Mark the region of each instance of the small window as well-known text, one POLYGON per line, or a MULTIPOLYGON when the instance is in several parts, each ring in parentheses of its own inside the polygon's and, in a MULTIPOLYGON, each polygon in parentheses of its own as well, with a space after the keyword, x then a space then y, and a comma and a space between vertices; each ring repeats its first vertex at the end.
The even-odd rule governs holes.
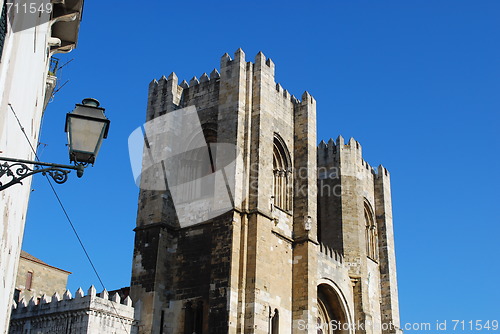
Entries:
POLYGON ((276 310, 275 308, 274 313, 271 319, 271 334, 278 334, 279 332, 279 312, 277 308, 276 310))
POLYGON ((26 290, 31 290, 32 287, 33 273, 34 272, 28 271, 26 275, 26 282, 25 286, 26 290))
POLYGON ((184 334, 203 334, 203 316, 204 312, 203 301, 198 301, 197 303, 187 302, 185 306, 184 327, 184 334))
POLYGON ((185 306, 184 326, 184 334, 192 334, 194 329, 194 323, 193 325, 194 319, 194 311, 192 306, 193 306, 191 302, 187 302, 185 306))
POLYGON ((14 301, 16 301, 16 303, 20 301, 20 296, 21 290, 17 289, 15 289, 14 294, 14 301))

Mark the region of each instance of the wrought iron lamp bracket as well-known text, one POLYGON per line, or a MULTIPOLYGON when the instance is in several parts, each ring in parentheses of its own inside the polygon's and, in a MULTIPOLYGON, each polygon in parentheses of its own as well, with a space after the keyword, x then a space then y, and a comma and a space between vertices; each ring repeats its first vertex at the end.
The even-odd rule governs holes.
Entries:
POLYGON ((49 163, 3 157, 0 157, 0 161, 3 161, 3 163, 0 162, 0 191, 1 191, 17 183, 22 184, 22 180, 37 173, 42 173, 42 175, 49 175, 56 183, 61 184, 67 181, 69 172, 70 174, 71 170, 77 170, 77 176, 81 177, 87 164, 76 164, 75 166, 49 163), (5 177, 11 179, 7 182, 2 182, 1 179, 5 177))

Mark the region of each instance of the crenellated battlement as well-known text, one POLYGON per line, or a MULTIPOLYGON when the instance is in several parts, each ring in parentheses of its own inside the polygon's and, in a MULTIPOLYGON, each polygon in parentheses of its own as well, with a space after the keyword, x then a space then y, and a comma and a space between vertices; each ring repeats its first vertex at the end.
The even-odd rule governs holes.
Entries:
POLYGON ((319 252, 325 255, 329 258, 339 263, 339 264, 343 264, 344 262, 344 256, 337 250, 332 248, 325 244, 321 242, 319 244, 319 252))
POLYGON ((372 169, 376 177, 376 178, 389 177, 390 175, 390 174, 386 168, 382 165, 379 165, 377 169, 373 168, 372 169))
POLYGON ((335 142, 331 137, 327 143, 323 140, 317 145, 318 162, 319 166, 331 166, 338 163, 342 160, 341 155, 343 156, 343 160, 353 162, 369 172, 376 176, 384 175, 389 176, 387 169, 380 165, 376 168, 371 166, 362 156, 362 146, 358 141, 351 137, 346 144, 342 136, 338 136, 335 142))
POLYGON ((33 310, 36 308, 50 309, 59 307, 58 303, 62 301, 66 303, 78 302, 82 299, 90 300, 105 301, 126 306, 132 308, 132 300, 127 296, 123 301, 117 292, 110 297, 108 292, 105 288, 101 293, 97 294, 95 287, 92 285, 88 290, 86 296, 80 287, 75 293, 75 297, 73 297, 70 291, 66 290, 62 297, 57 292, 51 296, 43 295, 38 302, 33 296, 28 302, 23 298, 17 303, 13 301, 12 309, 22 313, 24 307, 33 310))
POLYGON ((302 101, 292 95, 278 83, 274 82, 275 74, 275 65, 271 58, 267 58, 261 51, 256 55, 253 63, 245 60, 245 52, 240 48, 234 54, 234 60, 227 52, 220 58, 220 73, 217 69, 213 69, 209 75, 205 72, 200 77, 194 76, 189 80, 183 79, 180 83, 176 74, 172 72, 168 77, 162 76, 159 80, 155 79, 150 82, 149 87, 149 105, 156 105, 159 97, 161 111, 154 112, 158 115, 176 108, 173 105, 178 107, 183 99, 183 95, 190 95, 190 90, 195 89, 197 96, 219 89, 218 85, 220 81, 230 78, 239 73, 238 71, 254 74, 253 79, 257 81, 254 85, 267 85, 275 87, 276 95, 288 103, 295 105, 310 103, 314 104, 315 100, 307 91, 302 94, 302 101))
POLYGON ((105 289, 98 295, 94 286, 90 286, 86 296, 80 287, 73 297, 70 291, 66 290, 62 297, 57 292, 51 297, 44 295, 38 300, 33 297, 28 301, 23 298, 17 303, 13 302, 12 309, 10 333, 23 333, 26 328, 36 329, 45 333, 59 333, 58 329, 61 325, 61 320, 72 319, 74 328, 88 328, 90 333, 136 333, 134 310, 132 306, 132 300, 127 296, 123 301, 117 292, 111 296, 105 289))

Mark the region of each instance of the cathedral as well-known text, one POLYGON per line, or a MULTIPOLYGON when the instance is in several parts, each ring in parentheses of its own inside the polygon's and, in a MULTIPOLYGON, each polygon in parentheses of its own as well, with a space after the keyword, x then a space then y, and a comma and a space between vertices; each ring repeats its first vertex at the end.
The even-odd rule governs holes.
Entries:
POLYGON ((130 293, 138 318, 139 334, 256 333, 260 334, 291 333, 400 334, 398 296, 389 171, 382 166, 373 169, 363 158, 361 144, 353 139, 346 141, 340 136, 336 139, 318 143, 316 135, 316 101, 307 91, 298 100, 275 81, 275 63, 259 52, 253 62, 245 60, 245 53, 239 48, 232 59, 227 53, 221 57, 219 70, 180 83, 175 73, 150 82, 144 136, 142 175, 136 180, 140 186, 130 293))

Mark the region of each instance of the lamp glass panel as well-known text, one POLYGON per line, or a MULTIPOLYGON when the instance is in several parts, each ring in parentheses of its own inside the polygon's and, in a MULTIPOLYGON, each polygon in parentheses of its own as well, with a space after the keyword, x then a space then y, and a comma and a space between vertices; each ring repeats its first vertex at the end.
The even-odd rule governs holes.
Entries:
POLYGON ((102 141, 103 131, 106 123, 100 121, 83 119, 82 118, 70 117, 69 121, 70 123, 69 137, 70 149, 73 151, 85 152, 93 154, 96 156, 100 147, 102 141))

